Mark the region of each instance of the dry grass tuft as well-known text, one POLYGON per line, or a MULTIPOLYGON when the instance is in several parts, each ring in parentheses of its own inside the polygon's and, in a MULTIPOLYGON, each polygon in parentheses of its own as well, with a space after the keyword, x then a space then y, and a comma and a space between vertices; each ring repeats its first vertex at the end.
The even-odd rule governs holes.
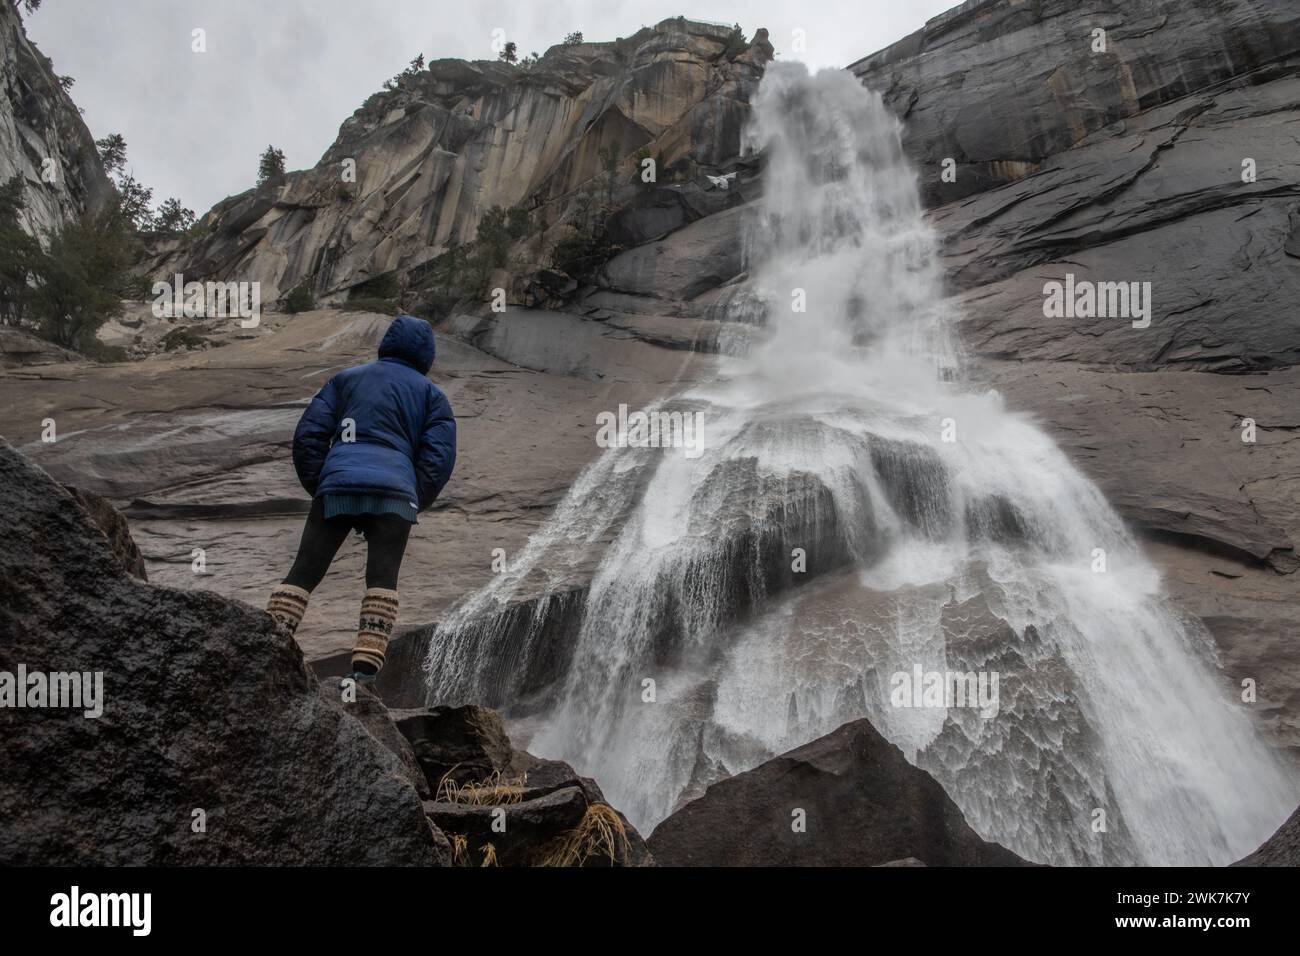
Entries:
POLYGON ((604 803, 591 803, 577 826, 558 837, 540 850, 536 859, 536 866, 574 867, 583 865, 587 860, 597 856, 607 856, 612 865, 631 851, 625 823, 613 808, 604 803))
POLYGON ((480 850, 482 857, 481 867, 495 867, 499 866, 495 847, 491 842, 487 842, 480 850))
POLYGON ((448 834, 452 849, 452 864, 455 866, 470 866, 471 862, 469 858, 468 844, 466 838, 461 834, 448 834))
POLYGON ((439 782, 435 799, 442 802, 481 806, 511 805, 522 802, 526 787, 526 773, 515 778, 506 778, 497 770, 484 781, 458 784, 450 777, 454 767, 439 782))

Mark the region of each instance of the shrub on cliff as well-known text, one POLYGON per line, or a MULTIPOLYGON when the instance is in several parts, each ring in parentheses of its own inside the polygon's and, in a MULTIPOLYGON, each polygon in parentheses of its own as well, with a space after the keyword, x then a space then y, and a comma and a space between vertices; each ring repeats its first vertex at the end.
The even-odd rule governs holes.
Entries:
POLYGON ((748 50, 750 44, 746 39, 741 26, 737 23, 727 38, 722 56, 727 60, 731 61, 748 50))
POLYGON ((350 289, 347 300, 342 307, 344 311, 359 311, 393 315, 397 314, 402 308, 402 287, 396 275, 391 272, 370 279, 350 289))
POLYGON ((485 212, 478 225, 472 249, 466 257, 469 291, 476 294, 484 291, 491 274, 494 270, 506 267, 509 261, 508 252, 510 244, 528 234, 532 227, 528 211, 518 206, 505 209, 497 204, 485 212))
MULTIPOLYGON (((590 190, 581 193, 576 197, 568 213, 569 231, 551 249, 551 261, 555 268, 574 278, 588 276, 609 258, 614 249, 610 244, 607 233, 607 223, 611 210, 611 203, 598 203, 590 190)), ((612 192, 613 163, 608 162, 609 154, 602 152, 602 161, 607 163, 607 188, 612 192)))
POLYGON ((286 312, 293 314, 310 311, 316 307, 308 279, 304 278, 300 283, 289 292, 285 299, 284 307, 286 312))
POLYGON ((425 69, 425 55, 421 53, 410 61, 407 67, 395 76, 383 84, 385 90, 392 91, 397 89, 401 84, 403 80, 416 76, 425 69))
POLYGON ((554 245, 552 252, 552 263, 558 269, 571 276, 577 276, 587 271, 596 258, 594 241, 590 234, 574 227, 554 245))

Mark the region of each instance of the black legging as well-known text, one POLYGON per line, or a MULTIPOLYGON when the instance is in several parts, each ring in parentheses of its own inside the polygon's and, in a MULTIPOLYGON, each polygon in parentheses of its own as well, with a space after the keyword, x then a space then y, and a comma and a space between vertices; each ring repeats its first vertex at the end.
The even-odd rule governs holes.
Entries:
POLYGON ((328 519, 324 517, 323 499, 318 497, 314 500, 303 529, 297 556, 284 582, 311 592, 322 580, 347 535, 354 527, 363 533, 367 544, 366 587, 396 590, 399 572, 411 526, 410 522, 394 514, 370 515, 341 515, 328 519))

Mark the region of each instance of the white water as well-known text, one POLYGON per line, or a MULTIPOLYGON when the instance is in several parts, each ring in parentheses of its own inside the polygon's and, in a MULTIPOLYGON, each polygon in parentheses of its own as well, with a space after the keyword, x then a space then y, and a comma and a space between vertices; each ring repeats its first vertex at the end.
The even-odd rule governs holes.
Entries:
POLYGON ((706 452, 697 459, 660 449, 611 449, 584 472, 550 521, 493 585, 462 603, 434 637, 427 666, 431 701, 478 700, 502 706, 533 731, 531 751, 572 762, 645 831, 721 773, 735 773, 863 716, 942 783, 978 832, 1038 861, 1058 863, 1225 863, 1252 850, 1283 821, 1294 803, 1294 779, 1261 741, 1217 666, 1206 633, 1162 598, 1159 578, 1100 494, 1033 424, 963 382, 935 252, 893 116, 847 73, 771 67, 755 100, 749 139, 766 154, 765 198, 749 239, 750 286, 732 302, 733 318, 761 329, 753 349, 729 359, 719 379, 675 398, 672 405, 706 412, 706 452), (997 670, 1002 710, 990 720, 960 708, 901 709, 890 704, 890 674, 923 670, 997 670), (540 604, 531 622, 504 622, 497 614, 526 581, 561 586, 596 564, 585 613, 548 629, 556 605, 540 604), (808 573, 789 573, 794 548, 807 551, 808 573), (791 308, 795 289, 806 292, 806 312, 791 308), (1094 832, 1097 809, 1106 811, 1106 833, 1094 832), (1097 549, 1105 550, 1106 571, 1094 571, 1097 549))

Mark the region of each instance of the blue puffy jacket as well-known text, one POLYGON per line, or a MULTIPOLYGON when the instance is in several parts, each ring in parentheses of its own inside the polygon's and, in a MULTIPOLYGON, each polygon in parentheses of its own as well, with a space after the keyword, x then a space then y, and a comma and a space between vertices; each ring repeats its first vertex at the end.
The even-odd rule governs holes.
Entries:
POLYGON ((435 357, 433 329, 423 320, 402 314, 391 323, 379 347, 377 361, 344 370, 331 378, 313 399, 299 421, 294 437, 293 458, 298 478, 309 494, 373 494, 405 498, 421 510, 429 509, 452 474, 456 455, 456 423, 447 397, 426 377, 435 357), (342 441, 349 418, 354 423, 355 441, 342 441))

